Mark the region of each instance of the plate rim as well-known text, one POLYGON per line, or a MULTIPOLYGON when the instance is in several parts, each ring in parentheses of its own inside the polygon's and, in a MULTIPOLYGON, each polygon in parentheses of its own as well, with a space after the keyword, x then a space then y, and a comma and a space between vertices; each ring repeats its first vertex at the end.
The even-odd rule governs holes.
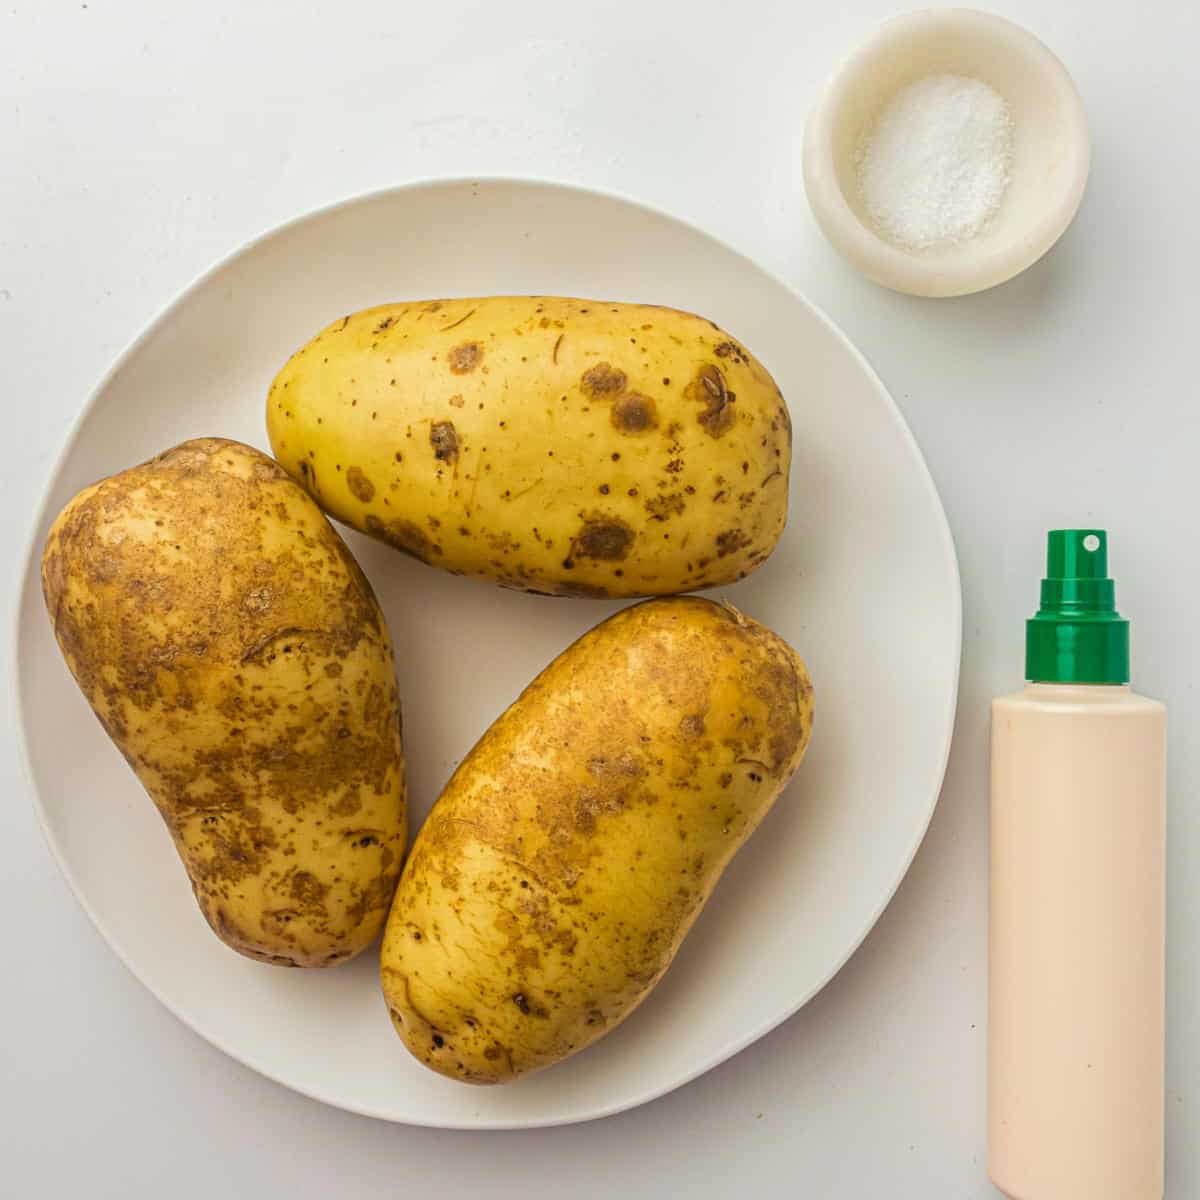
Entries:
POLYGON ((9 631, 11 654, 7 675, 15 716, 18 757, 44 841, 74 897, 109 950, 140 985, 189 1030, 238 1063, 274 1083, 330 1107, 394 1124, 428 1128, 486 1132, 558 1127, 589 1122, 634 1109, 679 1089, 725 1062, 784 1023, 823 990, 854 955, 894 898, 927 834, 943 790, 955 731, 962 658, 962 585, 957 553, 946 510, 924 455, 897 402, 863 353, 819 306, 759 262, 716 235, 685 218, 617 190, 545 176, 484 174, 427 177, 344 196, 261 230, 212 263, 161 307, 120 351, 77 410, 56 452, 24 541, 9 631), (281 1076, 198 1025, 184 1008, 165 999, 124 954, 89 903, 50 830, 47 813, 36 781, 25 718, 21 641, 31 586, 40 576, 40 548, 51 498, 60 480, 63 464, 77 445, 86 418, 117 375, 163 322, 222 270, 276 236, 339 211, 415 190, 468 186, 511 185, 586 195, 627 206, 671 223, 711 243, 764 276, 808 310, 847 350, 884 400, 886 410, 919 469, 920 482, 939 520, 939 540, 953 595, 954 673, 945 720, 946 734, 927 809, 898 872, 863 927, 823 978, 767 1023, 728 1042, 692 1070, 664 1084, 657 1083, 625 1099, 562 1117, 488 1118, 473 1121, 419 1120, 335 1098, 281 1076))

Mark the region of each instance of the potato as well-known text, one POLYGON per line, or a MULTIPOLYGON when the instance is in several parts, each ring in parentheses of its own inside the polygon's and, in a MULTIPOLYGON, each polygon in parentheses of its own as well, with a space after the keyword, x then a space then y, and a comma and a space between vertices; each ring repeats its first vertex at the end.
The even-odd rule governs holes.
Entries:
POLYGON ((397 695, 389 634, 371 588, 345 546, 309 497, 268 456, 234 441, 192 440, 80 492, 62 511, 48 535, 42 566, 43 595, 66 663, 98 717, 156 804, 176 844, 203 914, 222 941, 249 957, 287 966, 323 966, 343 962, 367 947, 381 927, 397 880, 406 842, 406 798, 397 695))
POLYGON ((479 1084, 506 1082, 559 1061, 589 1045, 628 1016, 661 978, 730 859, 766 814, 802 759, 812 724, 812 690, 804 665, 784 640, 732 609, 694 596, 646 601, 607 619, 560 655, 495 723, 457 769, 416 840, 386 927, 381 963, 383 989, 396 1030, 414 1057, 448 1077, 479 1084))
POLYGON ((277 375, 267 400, 268 431, 276 458, 331 515, 430 564, 526 591, 573 596, 656 596, 726 584, 745 576, 770 555, 786 522, 791 427, 786 406, 770 374, 740 344, 706 319, 665 307, 545 297, 492 297, 386 305, 340 319, 295 354, 277 375))

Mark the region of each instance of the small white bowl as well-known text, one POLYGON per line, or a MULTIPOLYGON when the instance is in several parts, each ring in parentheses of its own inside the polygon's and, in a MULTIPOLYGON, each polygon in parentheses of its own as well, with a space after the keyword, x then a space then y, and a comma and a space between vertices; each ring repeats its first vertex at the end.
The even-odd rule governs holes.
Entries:
POLYGON ((996 16, 969 9, 935 9, 911 13, 887 22, 834 73, 809 118, 804 143, 804 183, 815 218, 832 245, 867 277, 889 288, 914 295, 944 297, 979 292, 1010 279, 1045 255, 1069 225, 1080 204, 1089 171, 1090 142, 1082 100, 1062 63, 1042 42, 1018 26, 996 16), (859 187, 857 157, 863 138, 884 106, 904 86, 935 73, 962 75, 982 80, 1006 99, 1013 123, 1013 156, 1010 181, 999 210, 981 233, 969 242, 912 250, 893 244, 878 233, 863 208, 859 187))

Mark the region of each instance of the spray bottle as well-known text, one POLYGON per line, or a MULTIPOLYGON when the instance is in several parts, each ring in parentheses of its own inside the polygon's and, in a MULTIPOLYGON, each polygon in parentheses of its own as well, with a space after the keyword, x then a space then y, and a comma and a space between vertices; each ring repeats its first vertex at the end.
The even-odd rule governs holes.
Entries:
POLYGON ((1039 613, 1027 623, 1026 689, 993 701, 990 836, 988 1104, 989 1172, 994 1183, 1013 1200, 1162 1200, 1163 1185, 1166 711, 1161 704, 1133 693, 1129 686, 1129 627, 1115 609, 1113 580, 1108 577, 1106 533, 1099 530, 1051 531, 1039 613))

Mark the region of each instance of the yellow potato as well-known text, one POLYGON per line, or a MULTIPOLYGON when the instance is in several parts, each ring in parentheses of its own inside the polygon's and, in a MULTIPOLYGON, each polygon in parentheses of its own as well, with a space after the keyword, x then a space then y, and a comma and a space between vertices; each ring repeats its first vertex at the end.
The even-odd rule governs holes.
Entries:
POLYGON ((769 373, 743 346, 706 319, 663 307, 544 297, 492 297, 386 305, 340 319, 295 354, 277 375, 267 400, 268 431, 275 456, 331 515, 430 564, 514 588, 557 595, 626 596, 667 594, 730 583, 751 571, 770 555, 786 522, 791 426, 784 400, 769 373))
POLYGON ((693 597, 654 600, 626 609, 595 628, 554 660, 486 733, 452 777, 413 846, 387 922, 381 964, 383 988, 395 1028, 413 1056, 444 1075, 470 1083, 499 1083, 557 1062, 589 1045, 629 1015, 662 976, 730 859, 758 825, 801 761, 812 724, 812 690, 803 662, 781 638, 731 608, 693 597))
POLYGON ((84 695, 158 807, 186 867, 200 908, 219 938, 243 954, 283 966, 326 966, 346 960, 369 945, 383 923, 400 869, 406 841, 406 801, 397 694, 389 634, 371 588, 343 543, 313 502, 268 456, 234 441, 194 440, 81 491, 64 509, 49 532, 41 569, 45 598, 59 646, 84 695))

